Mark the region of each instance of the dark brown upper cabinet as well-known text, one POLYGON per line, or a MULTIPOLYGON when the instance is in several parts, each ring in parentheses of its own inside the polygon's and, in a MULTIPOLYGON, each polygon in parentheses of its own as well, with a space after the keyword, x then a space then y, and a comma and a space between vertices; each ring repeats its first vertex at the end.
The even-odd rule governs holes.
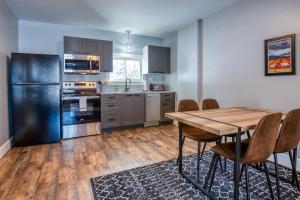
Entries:
POLYGON ((83 40, 81 38, 71 37, 65 36, 64 39, 64 53, 67 54, 83 54, 83 40))
POLYGON ((100 56, 100 72, 112 72, 113 70, 113 42, 111 41, 99 40, 93 39, 81 38, 65 36, 64 39, 64 53, 67 54, 78 54, 95 55, 100 56))
POLYGON ((83 39, 83 54, 92 55, 97 55, 97 40, 91 39, 83 39))
POLYGON ((114 42, 110 41, 99 40, 97 46, 97 55, 101 56, 100 57, 100 67, 101 65, 100 71, 103 72, 112 72, 113 70, 113 43, 114 42))
POLYGON ((165 47, 148 45, 143 48, 143 72, 144 74, 151 73, 156 73, 169 74, 170 72, 170 49, 169 47, 165 47))

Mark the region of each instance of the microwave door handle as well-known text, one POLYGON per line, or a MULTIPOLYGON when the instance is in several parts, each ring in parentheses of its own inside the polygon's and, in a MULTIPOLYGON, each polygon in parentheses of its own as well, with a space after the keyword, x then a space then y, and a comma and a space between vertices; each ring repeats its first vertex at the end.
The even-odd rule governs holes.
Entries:
POLYGON ((90 72, 92 69, 92 59, 90 59, 90 72))

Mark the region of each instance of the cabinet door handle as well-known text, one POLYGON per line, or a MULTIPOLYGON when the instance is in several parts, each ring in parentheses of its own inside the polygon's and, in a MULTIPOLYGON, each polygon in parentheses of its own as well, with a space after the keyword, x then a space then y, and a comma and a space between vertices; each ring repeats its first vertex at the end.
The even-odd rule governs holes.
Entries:
POLYGON ((133 96, 135 96, 138 97, 142 95, 137 94, 133 96))
POLYGON ((165 99, 164 101, 168 102, 172 101, 170 99, 165 99))
POLYGON ((111 96, 107 98, 111 99, 115 99, 115 97, 113 96, 111 96))
POLYGON ((166 103, 161 104, 164 106, 169 105, 166 103))
POLYGON ((131 97, 133 95, 126 95, 127 97, 131 97))
POLYGON ((115 121, 115 119, 113 118, 109 119, 107 120, 109 121, 115 121))
POLYGON ((108 105, 108 107, 115 107, 115 105, 108 105))

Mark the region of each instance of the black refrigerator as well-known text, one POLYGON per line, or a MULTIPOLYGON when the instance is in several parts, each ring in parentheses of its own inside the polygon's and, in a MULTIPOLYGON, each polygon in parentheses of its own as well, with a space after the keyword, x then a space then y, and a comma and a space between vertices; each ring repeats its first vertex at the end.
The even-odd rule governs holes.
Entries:
POLYGON ((60 114, 60 77, 59 56, 57 55, 31 54, 17 53, 12 53, 11 60, 10 76, 11 86, 11 98, 12 120, 13 146, 24 146, 42 144, 58 142, 61 137, 60 114))

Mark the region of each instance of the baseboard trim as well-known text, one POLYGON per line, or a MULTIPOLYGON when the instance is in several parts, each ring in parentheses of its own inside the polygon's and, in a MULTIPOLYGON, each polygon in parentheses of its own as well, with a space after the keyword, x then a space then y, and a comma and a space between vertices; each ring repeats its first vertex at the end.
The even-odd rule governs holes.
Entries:
POLYGON ((8 152, 12 145, 12 138, 11 138, 3 144, 0 148, 0 159, 8 152))

